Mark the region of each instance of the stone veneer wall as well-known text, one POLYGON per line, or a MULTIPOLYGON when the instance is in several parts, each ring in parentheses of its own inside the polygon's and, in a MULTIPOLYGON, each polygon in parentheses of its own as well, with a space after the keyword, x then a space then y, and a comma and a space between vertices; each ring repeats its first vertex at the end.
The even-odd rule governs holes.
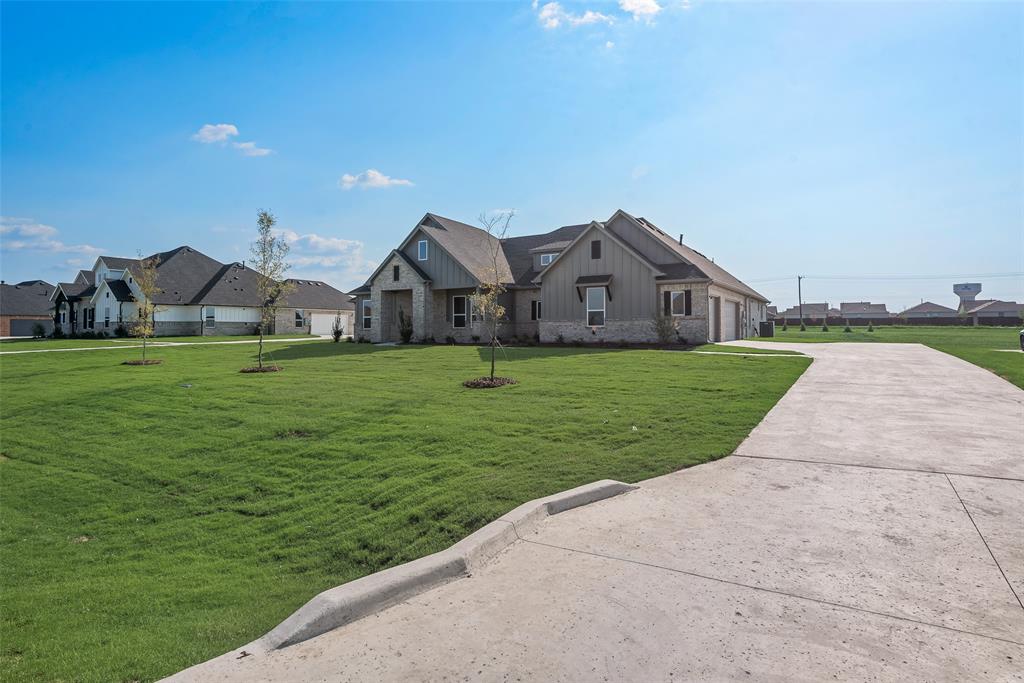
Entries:
MULTIPOLYGON (((581 314, 580 320, 555 322, 542 320, 539 325, 541 341, 545 343, 556 343, 560 334, 564 343, 653 343, 658 341, 653 320, 619 320, 607 319, 604 327, 590 328, 581 314)), ((690 284, 667 284, 657 286, 658 312, 663 310, 663 292, 691 290, 691 316, 674 316, 675 326, 687 344, 704 344, 708 337, 708 316, 707 285, 700 283, 690 284)))

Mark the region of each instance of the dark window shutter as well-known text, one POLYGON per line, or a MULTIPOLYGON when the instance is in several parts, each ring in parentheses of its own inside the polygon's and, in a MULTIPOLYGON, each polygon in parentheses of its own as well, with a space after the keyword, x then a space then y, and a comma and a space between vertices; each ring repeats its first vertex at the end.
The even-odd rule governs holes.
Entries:
POLYGON ((393 280, 395 281, 399 281, 400 277, 400 268, 398 265, 394 265, 396 266, 393 266, 393 280))
POLYGON ((685 290, 685 315, 692 315, 692 294, 691 290, 685 290))
POLYGON ((666 290, 663 294, 663 312, 665 316, 669 316, 672 314, 671 305, 672 297, 672 293, 666 290))
POLYGON ((538 300, 537 303, 537 319, 540 320, 542 319, 542 301, 538 300))
POLYGON ((601 240, 593 240, 591 243, 591 259, 601 259, 601 240))
POLYGON ((537 301, 532 299, 531 304, 531 320, 537 320, 537 301))

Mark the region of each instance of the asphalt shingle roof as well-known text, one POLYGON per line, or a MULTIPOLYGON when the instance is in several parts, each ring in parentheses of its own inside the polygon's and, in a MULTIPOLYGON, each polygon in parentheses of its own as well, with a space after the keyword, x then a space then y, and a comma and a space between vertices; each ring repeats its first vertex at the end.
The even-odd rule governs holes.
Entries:
POLYGON ((54 285, 41 280, 22 282, 14 285, 4 284, 0 285, 0 315, 47 315, 53 313, 53 304, 48 300, 54 289, 54 285))
POLYGON ((902 314, 915 313, 941 313, 953 316, 957 314, 957 310, 931 302, 923 302, 903 311, 902 314))
POLYGON ((885 304, 876 304, 868 302, 842 302, 840 305, 840 315, 859 314, 866 313, 884 315, 889 315, 885 304))

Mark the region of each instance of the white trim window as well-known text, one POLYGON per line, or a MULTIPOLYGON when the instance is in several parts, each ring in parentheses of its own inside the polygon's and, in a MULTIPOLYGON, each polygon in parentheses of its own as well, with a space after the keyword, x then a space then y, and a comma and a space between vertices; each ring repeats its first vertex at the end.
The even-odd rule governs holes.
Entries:
POLYGON ((452 324, 453 328, 466 328, 468 320, 468 297, 464 295, 454 295, 452 298, 452 324))
POLYGON ((428 240, 419 240, 417 244, 417 257, 419 261, 427 261, 429 257, 429 245, 428 240))
POLYGON ((109 327, 110 323, 110 307, 106 305, 105 310, 104 326, 105 328, 109 327))
POLYGON ((305 317, 303 309, 295 309, 295 328, 301 328, 305 326, 305 317))
POLYGON ((372 323, 372 302, 368 299, 364 299, 361 304, 362 322, 362 329, 371 329, 372 323))
POLYGON ((554 261, 557 255, 556 253, 545 253, 540 255, 540 264, 543 268, 548 265, 553 261, 554 261))
POLYGON ((587 287, 586 292, 587 320, 587 325, 593 327, 603 327, 605 324, 605 300, 606 296, 604 287, 587 287))
POLYGON ((205 309, 205 327, 210 328, 215 328, 215 307, 207 306, 205 309))
POLYGON ((669 298, 667 314, 677 317, 683 317, 692 315, 692 296, 690 290, 665 292, 669 298))

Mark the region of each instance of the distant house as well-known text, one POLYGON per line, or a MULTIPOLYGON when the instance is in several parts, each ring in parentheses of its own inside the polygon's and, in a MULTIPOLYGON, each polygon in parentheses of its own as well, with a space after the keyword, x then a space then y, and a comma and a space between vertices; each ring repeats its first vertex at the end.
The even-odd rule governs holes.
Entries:
POLYGON ((991 324, 1000 322, 1003 318, 1008 324, 1012 321, 1018 321, 1024 317, 1024 304, 1010 301, 992 300, 977 300, 965 307, 964 316, 971 320, 974 325, 983 324, 991 324))
POLYGON ((924 302, 907 309, 900 313, 900 317, 911 319, 936 318, 957 318, 957 310, 930 302, 924 302))
POLYGON ((850 320, 864 319, 877 320, 888 319, 890 315, 885 304, 878 304, 867 302, 844 302, 840 304, 839 317, 850 320))
POLYGON ((767 310, 768 320, 773 320, 779 317, 778 308, 774 305, 768 305, 767 310))
POLYGON ((547 233, 497 239, 476 227, 431 213, 425 215, 358 290, 358 333, 376 342, 399 339, 399 312, 411 318, 414 338, 467 341, 485 336, 483 315, 473 305, 473 294, 492 278, 496 255, 498 276, 506 292, 499 298, 506 312, 498 327, 501 337, 539 337, 540 341, 621 342, 656 342, 656 319, 664 315, 687 342, 728 340, 746 337, 767 317, 767 299, 696 250, 669 235, 648 220, 619 210, 606 220, 560 227, 547 233))
MULTIPOLYGON (((234 335, 255 333, 260 320, 260 298, 257 287, 258 273, 243 263, 224 264, 187 245, 148 257, 157 259, 157 285, 162 291, 156 295, 155 332, 156 336, 234 335)), ((120 326, 128 327, 137 314, 137 303, 143 298, 136 281, 142 260, 100 255, 91 271, 80 271, 72 282, 58 284, 50 298, 51 316, 66 334, 89 332, 115 333, 120 326)), ((320 281, 291 280, 295 288, 278 310, 272 333, 290 332, 328 334, 335 316, 341 314, 346 335, 353 331, 354 305, 350 296, 320 281)))
POLYGON ((50 298, 55 286, 42 280, 29 280, 12 285, 0 282, 0 337, 15 336, 32 336, 34 328, 38 325, 42 326, 44 333, 51 334, 53 327, 52 307, 50 303, 50 298))
POLYGON ((797 305, 785 310, 778 314, 778 318, 791 322, 799 322, 801 318, 805 321, 823 321, 829 313, 829 308, 827 303, 805 303, 801 306, 797 305))

